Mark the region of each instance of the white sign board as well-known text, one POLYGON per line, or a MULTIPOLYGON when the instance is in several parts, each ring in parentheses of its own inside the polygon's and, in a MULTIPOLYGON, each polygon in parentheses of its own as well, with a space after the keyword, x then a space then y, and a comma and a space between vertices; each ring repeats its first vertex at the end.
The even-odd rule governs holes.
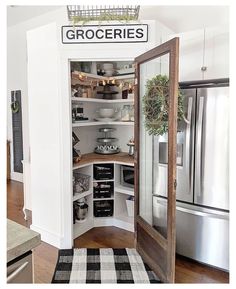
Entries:
POLYGON ((142 42, 148 42, 148 24, 125 24, 123 25, 95 25, 73 26, 62 26, 61 30, 62 36, 62 44, 72 44, 93 43, 128 43, 135 42, 133 43, 142 42))

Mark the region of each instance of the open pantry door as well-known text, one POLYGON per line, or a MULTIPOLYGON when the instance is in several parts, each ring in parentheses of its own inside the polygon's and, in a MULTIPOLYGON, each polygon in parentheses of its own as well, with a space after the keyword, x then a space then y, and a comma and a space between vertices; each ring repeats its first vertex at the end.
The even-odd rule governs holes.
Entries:
POLYGON ((136 248, 145 261, 163 282, 173 283, 175 276, 175 247, 176 231, 175 227, 176 201, 176 149, 177 127, 178 80, 179 39, 175 38, 137 57, 135 61, 136 70, 135 101, 135 172, 135 226, 136 248), (165 180, 160 183, 166 185, 168 194, 167 197, 163 199, 156 197, 156 183, 153 176, 158 174, 158 163, 168 168, 168 173, 165 180), (163 147, 165 154, 161 156, 154 150, 157 139, 163 147))

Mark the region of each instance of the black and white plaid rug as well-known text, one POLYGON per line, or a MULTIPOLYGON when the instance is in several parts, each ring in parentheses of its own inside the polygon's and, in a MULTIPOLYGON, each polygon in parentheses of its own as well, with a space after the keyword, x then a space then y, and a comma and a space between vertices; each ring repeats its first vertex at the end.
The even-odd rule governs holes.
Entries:
POLYGON ((80 249, 73 249, 59 250, 58 259, 53 278, 52 283, 160 283, 159 279, 155 274, 142 260, 140 256, 135 249, 124 248, 120 249, 105 248, 95 249, 90 249, 82 248, 80 249))

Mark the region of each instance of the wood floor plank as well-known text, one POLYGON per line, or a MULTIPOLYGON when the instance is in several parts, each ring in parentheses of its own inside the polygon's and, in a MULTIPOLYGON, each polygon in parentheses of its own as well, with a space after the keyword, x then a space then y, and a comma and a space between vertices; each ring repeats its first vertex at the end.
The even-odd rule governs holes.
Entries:
MULTIPOLYGON (((125 247, 130 248, 134 247, 134 234, 124 230, 114 227, 101 227, 97 228, 94 228, 78 238, 74 240, 74 247, 79 248, 83 247, 90 248, 102 248, 106 247, 115 248, 120 248, 125 247)), ((175 283, 229 283, 229 273, 207 266, 181 256, 177 256, 176 261, 176 272, 175 283)), ((58 252, 58 249, 46 243, 42 242, 34 251, 34 263, 35 283, 51 283, 52 278, 56 264, 58 252)), ((23 187, 22 183, 11 181, 8 183, 7 194, 7 217, 12 220, 25 226, 29 227, 31 223, 31 217, 28 222, 24 220, 24 215, 22 211, 23 205, 23 187)))

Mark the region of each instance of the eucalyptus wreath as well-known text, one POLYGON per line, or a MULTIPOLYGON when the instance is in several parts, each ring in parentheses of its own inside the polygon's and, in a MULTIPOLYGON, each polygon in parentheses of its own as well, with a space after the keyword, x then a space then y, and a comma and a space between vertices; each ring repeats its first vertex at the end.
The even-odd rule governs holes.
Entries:
POLYGON ((11 108, 13 113, 17 113, 19 111, 20 105, 18 101, 15 101, 11 103, 11 108))
MULTIPOLYGON (((145 94, 142 99, 143 105, 143 112, 145 116, 145 125, 146 129, 150 135, 161 135, 165 134, 168 130, 168 117, 169 95, 169 78, 165 75, 157 75, 151 79, 147 80, 145 87, 146 89, 145 94)), ((183 95, 180 89, 178 91, 178 112, 177 116, 178 120, 185 120, 184 114, 183 99, 183 95)))

